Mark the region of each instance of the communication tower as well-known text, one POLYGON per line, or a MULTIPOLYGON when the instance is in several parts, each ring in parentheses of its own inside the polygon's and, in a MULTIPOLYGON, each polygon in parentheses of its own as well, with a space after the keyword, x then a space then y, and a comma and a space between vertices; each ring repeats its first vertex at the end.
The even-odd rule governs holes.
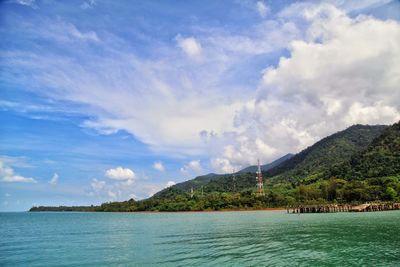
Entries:
POLYGON ((232 177, 233 187, 233 192, 236 192, 236 176, 235 169, 233 169, 232 177))
POLYGON ((264 195, 263 179, 261 169, 260 162, 258 158, 258 168, 256 173, 256 177, 258 193, 260 195, 264 195))

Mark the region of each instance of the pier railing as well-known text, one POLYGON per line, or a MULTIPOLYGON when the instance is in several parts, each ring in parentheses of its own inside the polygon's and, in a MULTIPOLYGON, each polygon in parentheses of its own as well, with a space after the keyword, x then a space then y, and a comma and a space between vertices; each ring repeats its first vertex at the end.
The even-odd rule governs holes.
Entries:
POLYGON ((378 202, 369 202, 362 204, 358 205, 344 204, 328 204, 306 205, 295 205, 287 207, 287 213, 322 213, 345 212, 370 212, 375 211, 396 210, 400 210, 400 203, 378 202))

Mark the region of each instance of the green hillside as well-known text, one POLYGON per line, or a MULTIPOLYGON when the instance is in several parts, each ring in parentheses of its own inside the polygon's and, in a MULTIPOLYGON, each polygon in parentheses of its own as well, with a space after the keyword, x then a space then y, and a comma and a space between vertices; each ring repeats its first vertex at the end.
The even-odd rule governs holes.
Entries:
POLYGON ((368 178, 377 177, 391 176, 400 174, 400 121, 391 127, 386 128, 380 136, 371 142, 371 144, 365 149, 359 153, 355 153, 349 161, 332 167, 329 173, 332 176, 339 176, 351 180, 355 179, 360 180, 368 178))
POLYGON ((314 204, 335 202, 344 203, 356 203, 379 200, 390 201, 400 201, 400 122, 389 127, 385 126, 368 126, 356 125, 325 138, 283 162, 277 166, 263 173, 265 189, 265 195, 260 196, 256 192, 256 181, 254 173, 236 173, 235 178, 231 175, 220 175, 210 174, 164 189, 147 200, 106 203, 92 209, 96 211, 164 211, 212 210, 229 209, 255 209, 267 207, 280 207, 297 203, 314 204), (192 195, 190 191, 191 187, 195 188, 192 195))
MULTIPOLYGON (((240 190, 254 186, 254 174, 256 171, 257 166, 250 166, 239 171, 234 175, 238 177, 234 182, 232 174, 228 174, 222 175, 212 173, 205 175, 196 177, 196 178, 177 184, 169 188, 167 188, 155 194, 156 198, 168 197, 177 193, 188 192, 193 188, 195 190, 201 190, 204 192, 216 192, 214 191, 227 192, 240 191, 240 190)), ((268 164, 262 165, 262 170, 266 171, 280 164, 294 155, 288 154, 268 164)))
POLYGON ((267 177, 274 177, 274 179, 287 180, 294 182, 304 178, 314 181, 324 177, 326 171, 329 170, 332 165, 338 165, 343 163, 349 161, 354 154, 364 150, 374 139, 382 133, 386 126, 375 126, 355 125, 344 130, 322 139, 313 145, 302 151, 286 161, 267 172, 267 177))

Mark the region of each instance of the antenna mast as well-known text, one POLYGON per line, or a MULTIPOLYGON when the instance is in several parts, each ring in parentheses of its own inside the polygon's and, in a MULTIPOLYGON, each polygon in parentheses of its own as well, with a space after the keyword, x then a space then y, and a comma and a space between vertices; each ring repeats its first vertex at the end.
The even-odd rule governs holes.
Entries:
POLYGON ((232 179, 233 181, 233 192, 236 192, 236 176, 235 169, 233 169, 232 179))
POLYGON ((260 162, 258 158, 258 169, 256 173, 257 174, 256 178, 258 191, 258 194, 263 196, 264 194, 263 179, 261 169, 260 162))

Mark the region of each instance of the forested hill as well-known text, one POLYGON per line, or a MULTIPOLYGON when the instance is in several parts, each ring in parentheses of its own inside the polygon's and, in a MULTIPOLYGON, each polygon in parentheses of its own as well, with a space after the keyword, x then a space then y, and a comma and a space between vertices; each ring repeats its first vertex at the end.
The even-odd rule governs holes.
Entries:
POLYGON ((323 177, 328 169, 333 165, 338 165, 343 163, 349 161, 354 154, 364 150, 372 141, 381 134, 387 126, 379 125, 375 126, 363 125, 354 125, 344 130, 324 138, 313 145, 309 147, 277 166, 266 172, 267 177, 274 177, 292 181, 307 178, 316 180, 323 177))
MULTIPOLYGON (((208 183, 208 185, 205 190, 208 191, 214 191, 210 186, 210 184, 218 183, 217 181, 221 179, 224 180, 228 179, 228 180, 232 178, 232 174, 223 175, 219 174, 211 173, 210 174, 199 176, 195 178, 175 185, 170 188, 165 189, 155 194, 155 197, 164 197, 170 195, 172 191, 175 192, 186 192, 192 189, 198 190, 205 187, 208 183)), ((270 163, 261 166, 263 171, 266 171, 280 164, 294 155, 292 154, 286 154, 286 155, 270 163)), ((251 173, 256 173, 256 166, 250 166, 237 172, 236 175, 241 174, 251 173)), ((238 186, 242 189, 251 186, 254 182, 253 175, 247 174, 251 181, 251 185, 247 184, 238 186)), ((243 182, 241 178, 239 183, 243 182)))
POLYGON ((400 121, 392 126, 385 129, 382 134, 371 142, 367 148, 353 155, 350 160, 342 164, 336 165, 331 168, 330 176, 334 176, 343 177, 347 179, 354 179, 361 180, 366 178, 377 177, 391 176, 400 174, 400 121))
MULTIPOLYGON (((286 160, 279 159, 270 164, 273 165, 276 161, 281 163, 263 173, 264 179, 268 184, 291 183, 295 185, 304 184, 310 184, 329 177, 332 166, 338 166, 348 162, 352 159, 352 156, 365 150, 373 140, 383 133, 387 126, 378 125, 376 126, 355 125, 325 138, 295 155, 285 156, 286 160)), ((255 174, 239 171, 234 179, 233 174, 223 175, 209 175, 206 177, 200 177, 165 189, 156 194, 154 198, 169 198, 177 194, 190 191, 191 187, 195 190, 200 190, 200 186, 203 193, 220 192, 239 192, 245 190, 254 190, 255 186, 255 174)))
MULTIPOLYGON (((356 125, 325 138, 268 171, 263 173, 265 189, 265 195, 261 196, 256 193, 256 181, 254 173, 237 173, 235 177, 231 175, 223 175, 217 176, 213 174, 200 177, 193 180, 164 189, 149 199, 138 201, 131 200, 122 202, 105 203, 100 206, 90 208, 96 211, 181 211, 194 210, 249 209, 282 206, 301 203, 314 204, 330 202, 349 203, 356 203, 379 200, 390 201, 400 201, 400 122, 390 126, 368 126, 356 125), (194 181, 202 186, 197 186, 191 194, 189 185, 193 185, 194 181)), ((35 210, 46 210, 45 206, 35 210)))

